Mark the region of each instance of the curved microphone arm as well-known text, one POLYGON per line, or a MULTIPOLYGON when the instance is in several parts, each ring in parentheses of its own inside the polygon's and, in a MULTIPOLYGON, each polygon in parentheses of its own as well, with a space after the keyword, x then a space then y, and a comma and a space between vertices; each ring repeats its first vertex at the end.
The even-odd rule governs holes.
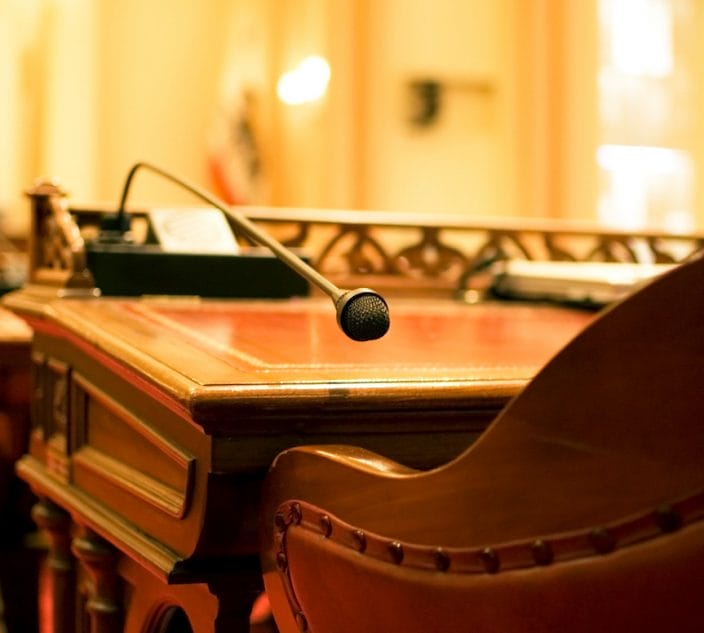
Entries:
POLYGON ((339 288, 274 238, 263 232, 245 216, 200 187, 156 165, 146 162, 138 162, 130 169, 124 185, 117 214, 119 226, 125 226, 125 207, 131 184, 138 170, 144 168, 157 174, 185 189, 197 197, 223 212, 249 238, 272 251, 277 257, 304 278, 318 287, 333 300, 336 309, 338 324, 346 335, 354 340, 363 341, 381 338, 388 330, 390 323, 388 306, 385 300, 377 293, 367 288, 348 290, 339 288))

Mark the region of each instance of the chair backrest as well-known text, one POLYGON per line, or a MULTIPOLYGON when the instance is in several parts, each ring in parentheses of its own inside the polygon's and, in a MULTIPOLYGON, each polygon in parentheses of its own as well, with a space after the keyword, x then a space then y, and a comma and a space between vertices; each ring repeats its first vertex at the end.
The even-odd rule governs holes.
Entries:
POLYGON ((359 449, 323 447, 295 449, 280 455, 269 473, 265 494, 263 566, 274 613, 283 631, 305 628, 316 633, 356 631, 611 631, 700 630, 704 613, 699 605, 704 589, 704 260, 696 259, 664 275, 603 314, 559 353, 503 412, 480 439, 453 462, 430 472, 414 472, 359 449))

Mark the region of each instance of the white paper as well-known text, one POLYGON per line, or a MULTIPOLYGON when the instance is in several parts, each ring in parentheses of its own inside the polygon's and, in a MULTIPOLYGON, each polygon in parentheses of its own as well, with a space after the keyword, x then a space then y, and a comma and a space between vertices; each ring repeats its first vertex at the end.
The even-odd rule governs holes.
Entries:
POLYGON ((239 248, 225 216, 219 209, 211 208, 158 208, 149 210, 149 217, 154 232, 163 250, 169 252, 202 253, 237 254, 239 248))

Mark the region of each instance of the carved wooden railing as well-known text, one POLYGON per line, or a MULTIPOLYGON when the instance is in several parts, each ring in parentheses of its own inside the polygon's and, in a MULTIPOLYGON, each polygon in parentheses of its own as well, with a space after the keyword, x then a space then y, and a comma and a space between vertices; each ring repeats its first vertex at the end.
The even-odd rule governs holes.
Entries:
POLYGON ((258 208, 247 209, 248 216, 276 234, 286 245, 307 249, 312 253, 314 266, 321 272, 334 279, 342 280, 354 277, 375 277, 391 286, 455 292, 460 295, 470 287, 476 276, 494 262, 516 258, 543 261, 581 261, 675 263, 704 248, 704 234, 674 234, 661 231, 627 231, 584 223, 515 219, 474 220, 443 215, 258 208))
MULTIPOLYGON (((496 218, 484 221, 432 214, 403 214, 395 212, 347 211, 251 207, 240 210, 286 245, 304 250, 315 268, 336 283, 356 285, 360 282, 387 290, 430 293, 461 294, 470 287, 477 274, 493 262, 514 258, 554 261, 585 261, 671 263, 680 261, 704 248, 704 234, 675 234, 662 231, 627 231, 590 224, 561 221, 521 220, 496 218)), ((95 236, 106 209, 69 207, 62 191, 52 183, 41 183, 30 192, 33 210, 33 236, 30 257, 30 283, 44 283, 77 289, 90 287, 93 282, 86 264, 85 242, 95 236)), ((133 227, 145 223, 146 211, 130 212, 133 227)), ((242 244, 248 243, 245 238, 237 236, 242 244)))

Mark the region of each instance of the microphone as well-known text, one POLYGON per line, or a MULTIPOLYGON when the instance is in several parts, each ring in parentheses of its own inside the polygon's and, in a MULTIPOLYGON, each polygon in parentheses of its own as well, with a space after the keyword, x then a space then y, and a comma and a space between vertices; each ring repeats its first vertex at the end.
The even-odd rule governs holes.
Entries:
POLYGON ((272 251, 277 257, 305 279, 315 285, 331 298, 336 310, 338 325, 349 338, 356 341, 365 341, 378 339, 385 335, 389 328, 390 322, 388 305, 381 295, 368 288, 360 288, 353 290, 340 289, 291 251, 269 235, 263 232, 245 216, 196 185, 149 162, 138 162, 130 170, 124 185, 118 210, 112 224, 122 230, 129 226, 125 208, 131 182, 139 169, 143 168, 159 175, 176 184, 224 213, 249 238, 272 251))

